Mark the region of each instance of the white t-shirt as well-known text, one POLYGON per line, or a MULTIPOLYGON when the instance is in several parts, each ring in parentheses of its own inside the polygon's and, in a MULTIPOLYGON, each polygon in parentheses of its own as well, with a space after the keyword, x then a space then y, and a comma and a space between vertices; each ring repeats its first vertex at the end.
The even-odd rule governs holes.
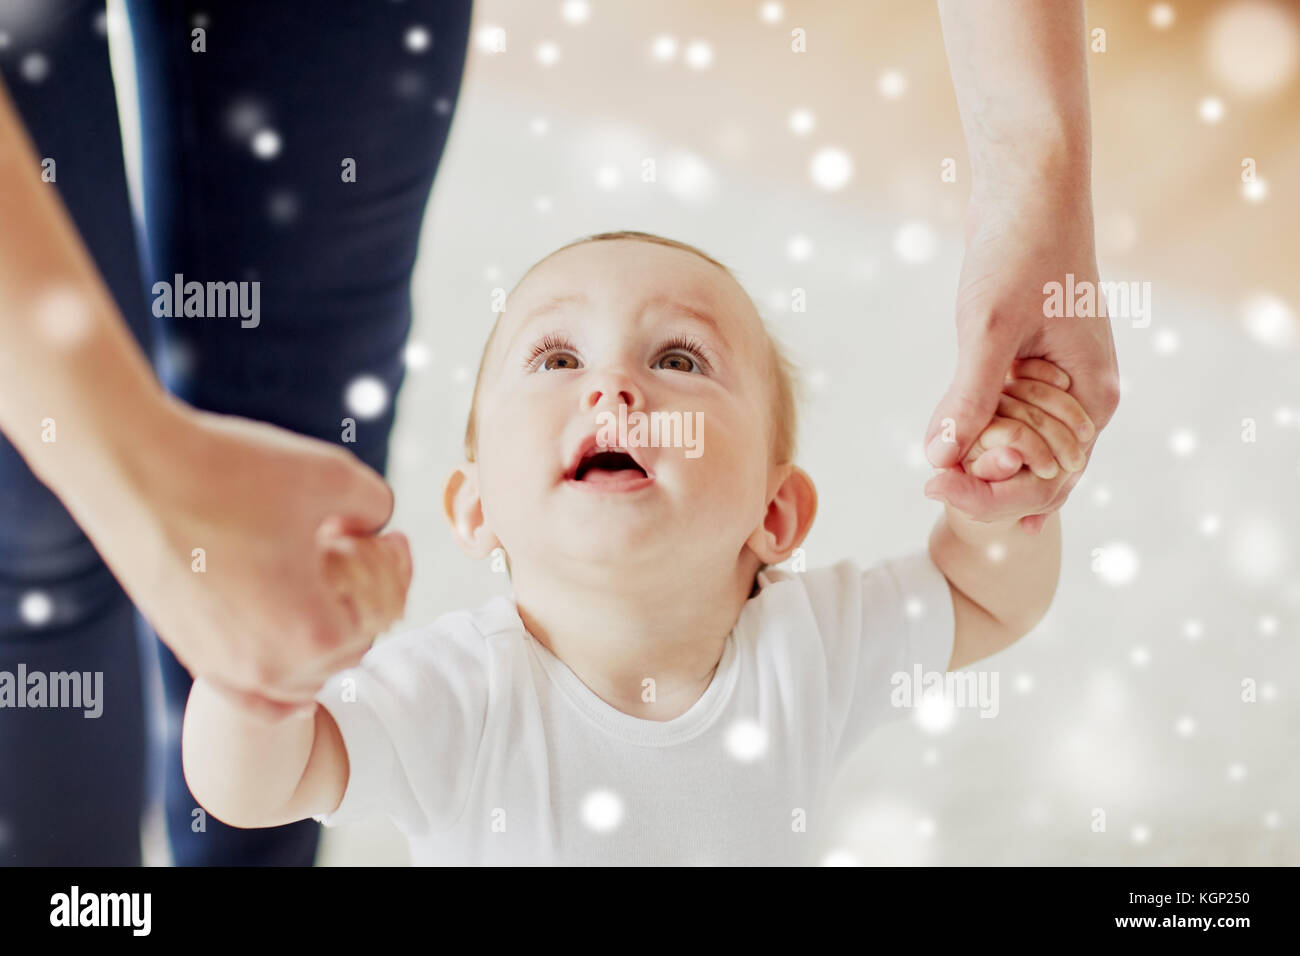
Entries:
POLYGON ((923 550, 864 570, 850 561, 801 573, 769 568, 759 574, 760 591, 745 603, 708 689, 686 713, 663 723, 629 716, 603 702, 557 657, 525 631, 512 600, 499 595, 478 609, 445 614, 431 625, 377 642, 357 667, 333 675, 317 697, 339 724, 351 765, 346 791, 335 813, 315 818, 329 827, 386 812, 408 839, 414 865, 787 865, 810 864, 830 782, 837 768, 874 727, 909 712, 890 703, 892 674, 946 672, 955 637, 954 613, 948 583, 923 550))

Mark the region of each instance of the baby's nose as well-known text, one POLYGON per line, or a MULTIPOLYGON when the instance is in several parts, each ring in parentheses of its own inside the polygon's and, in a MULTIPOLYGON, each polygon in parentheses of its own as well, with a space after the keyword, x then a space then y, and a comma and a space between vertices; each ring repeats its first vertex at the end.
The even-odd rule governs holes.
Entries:
POLYGON ((620 374, 607 374, 596 381, 587 393, 584 402, 587 408, 594 409, 603 404, 615 406, 626 405, 630 409, 638 407, 642 402, 639 390, 627 377, 620 374))

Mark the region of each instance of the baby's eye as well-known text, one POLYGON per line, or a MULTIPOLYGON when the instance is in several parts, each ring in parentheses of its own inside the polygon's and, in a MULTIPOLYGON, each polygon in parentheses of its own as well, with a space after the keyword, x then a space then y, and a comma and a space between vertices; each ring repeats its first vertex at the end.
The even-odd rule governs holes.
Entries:
POLYGON ((652 367, 688 373, 703 373, 711 368, 703 345, 691 336, 675 336, 661 345, 663 351, 652 367))
POLYGON ((570 370, 579 368, 581 364, 575 353, 573 344, 565 337, 558 335, 547 335, 532 347, 524 364, 527 371, 546 370, 570 370))
POLYGON ((655 367, 678 371, 689 372, 699 371, 698 363, 688 354, 684 352, 672 352, 664 355, 655 363, 655 367))
POLYGON ((541 367, 546 370, 569 369, 574 369, 578 368, 579 363, 576 357, 570 353, 566 352, 556 352, 547 356, 541 367))

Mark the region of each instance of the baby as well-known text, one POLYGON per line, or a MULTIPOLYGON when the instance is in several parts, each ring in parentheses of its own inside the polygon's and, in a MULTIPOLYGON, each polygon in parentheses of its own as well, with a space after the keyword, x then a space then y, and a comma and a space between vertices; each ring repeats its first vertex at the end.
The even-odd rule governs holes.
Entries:
MULTIPOLYGON (((214 817, 237 827, 268 827, 312 817, 330 826, 386 812, 409 839, 413 864, 810 864, 833 775, 872 729, 909 711, 895 704, 898 681, 964 667, 1012 644, 1041 620, 1053 597, 1060 564, 1060 524, 1055 512, 1034 536, 1013 521, 980 523, 947 506, 925 549, 863 569, 850 561, 804 571, 777 569, 806 538, 818 506, 813 480, 796 465, 793 372, 744 291, 726 268, 690 246, 642 233, 611 233, 580 239, 535 264, 513 291, 484 349, 467 432, 465 459, 445 484, 444 508, 459 543, 475 559, 505 553, 513 592, 376 643, 357 667, 337 673, 320 689, 314 713, 273 720, 256 716, 201 678, 194 683, 182 729, 185 773, 194 796, 214 817), (662 441, 628 440, 610 423, 656 412, 703 423, 694 452, 662 441)), ((1056 365, 1027 359, 1010 371, 999 412, 962 466, 985 480, 1012 480, 1024 466, 1045 479, 1084 466, 1079 440, 1092 426, 1056 365)), ((354 581, 353 600, 372 607, 383 599, 354 581)))

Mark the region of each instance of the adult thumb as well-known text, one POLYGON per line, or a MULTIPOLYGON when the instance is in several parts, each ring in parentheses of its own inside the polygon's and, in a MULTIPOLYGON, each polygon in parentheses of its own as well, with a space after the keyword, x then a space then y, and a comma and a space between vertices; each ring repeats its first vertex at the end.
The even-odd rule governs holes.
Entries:
POLYGON ((968 450, 991 420, 998 406, 1006 375, 1015 356, 1017 344, 1009 339, 981 337, 963 348, 959 347, 957 369, 952 383, 936 408, 926 432, 926 457, 933 466, 940 468, 950 467, 965 459, 968 450))
POLYGON ((392 517, 395 505, 394 492, 383 477, 363 462, 354 458, 341 481, 336 485, 326 510, 326 523, 333 525, 331 532, 347 534, 368 534, 376 532, 385 526, 392 517))

